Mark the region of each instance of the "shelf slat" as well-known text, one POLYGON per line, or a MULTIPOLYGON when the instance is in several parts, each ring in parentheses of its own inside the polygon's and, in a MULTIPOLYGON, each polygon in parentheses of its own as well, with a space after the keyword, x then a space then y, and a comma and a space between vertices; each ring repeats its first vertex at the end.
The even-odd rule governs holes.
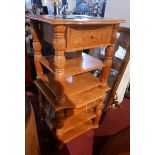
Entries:
POLYGON ((90 103, 95 102, 99 99, 103 97, 104 93, 108 90, 110 90, 110 87, 103 88, 99 87, 95 87, 97 88, 94 88, 90 90, 84 92, 70 97, 67 99, 72 103, 73 103, 76 108, 80 108, 82 106, 86 105, 90 103))
POLYGON ((92 120, 88 121, 80 125, 75 128, 70 130, 64 134, 61 140, 62 140, 62 142, 66 143, 79 136, 80 135, 81 135, 91 129, 94 128, 93 122, 91 121, 92 120))
MULTIPOLYGON (((99 78, 96 77, 89 73, 86 73, 82 74, 75 76, 72 77, 72 82, 70 83, 66 80, 61 83, 61 84, 63 87, 65 94, 67 97, 75 95, 91 89, 102 85, 102 82, 100 82, 99 78)), ((40 78, 51 91, 56 95, 57 89, 58 89, 54 80, 54 75, 51 73, 47 73, 49 74, 44 74, 40 76, 40 78)))
MULTIPOLYGON (((66 77, 71 76, 77 75, 83 73, 88 72, 93 70, 102 68, 104 65, 102 61, 95 58, 87 54, 83 53, 82 52, 82 56, 80 56, 73 58, 66 59, 65 71, 65 75, 66 77)), ((47 68, 50 72, 54 73, 54 67, 53 60, 54 56, 44 56, 40 61, 41 64, 47 68)))
POLYGON ((101 87, 97 87, 90 90, 86 91, 83 92, 72 96, 68 96, 66 102, 64 104, 58 105, 56 101, 55 102, 55 97, 52 92, 48 83, 46 82, 44 80, 44 82, 40 80, 36 80, 35 83, 39 90, 40 90, 47 100, 55 110, 56 111, 67 108, 79 108, 85 105, 95 101, 100 98, 103 97, 104 92, 105 92, 111 89, 111 88, 107 86, 108 87, 103 88, 101 87), (44 84, 46 83, 46 85, 44 84))
POLYGON ((74 128, 75 128, 80 125, 83 124, 83 123, 88 121, 96 117, 95 112, 94 114, 93 108, 91 108, 87 110, 87 112, 85 111, 78 114, 70 117, 65 120, 64 122, 64 126, 62 127, 62 131, 65 132, 66 132, 74 128))
POLYGON ((50 91, 48 87, 46 87, 44 83, 40 80, 35 80, 34 82, 37 87, 41 92, 49 103, 54 109, 56 111, 58 111, 67 108, 65 107, 69 107, 65 104, 58 105, 55 100, 55 98, 51 91, 50 91))

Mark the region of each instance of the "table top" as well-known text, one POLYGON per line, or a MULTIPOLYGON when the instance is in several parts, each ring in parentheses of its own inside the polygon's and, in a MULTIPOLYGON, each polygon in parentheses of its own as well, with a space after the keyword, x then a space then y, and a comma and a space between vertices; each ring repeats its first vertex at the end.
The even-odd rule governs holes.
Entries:
POLYGON ((124 21, 126 20, 116 19, 107 19, 100 17, 96 17, 84 15, 64 15, 60 16, 48 15, 36 15, 26 14, 25 17, 30 19, 39 21, 55 25, 63 24, 64 25, 91 25, 89 24, 93 25, 98 24, 98 25, 101 24, 101 25, 106 24, 118 24, 126 22, 124 21))

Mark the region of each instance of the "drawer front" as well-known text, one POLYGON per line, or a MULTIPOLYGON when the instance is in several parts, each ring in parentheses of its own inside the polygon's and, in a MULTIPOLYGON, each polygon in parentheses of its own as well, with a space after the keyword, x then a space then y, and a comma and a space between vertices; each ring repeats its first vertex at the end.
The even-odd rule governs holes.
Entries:
POLYGON ((77 109, 75 109, 74 108, 73 113, 76 114, 89 111, 93 111, 93 108, 90 106, 84 106, 77 109))
POLYGON ((85 27, 79 28, 81 27, 74 28, 74 27, 69 29, 67 40, 68 40, 67 43, 68 41, 67 49, 72 51, 75 50, 91 48, 93 48, 104 45, 108 45, 110 43, 113 27, 112 25, 108 25, 110 26, 96 27, 85 27))
POLYGON ((73 113, 76 114, 89 111, 94 111, 94 108, 101 103, 103 103, 104 99, 103 101, 103 98, 101 98, 97 99, 97 100, 90 103, 79 108, 75 109, 73 109, 73 113))

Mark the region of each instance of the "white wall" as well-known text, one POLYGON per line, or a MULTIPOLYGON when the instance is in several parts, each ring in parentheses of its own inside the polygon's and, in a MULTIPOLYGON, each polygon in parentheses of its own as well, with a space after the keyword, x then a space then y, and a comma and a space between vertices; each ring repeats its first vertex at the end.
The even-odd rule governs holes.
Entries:
POLYGON ((74 11, 76 7, 76 0, 67 0, 68 4, 68 11, 74 11))
POLYGON ((107 0, 105 11, 105 18, 109 18, 120 19, 126 20, 126 23, 125 24, 121 24, 121 26, 128 27, 130 27, 130 0, 107 0))
MULTIPOLYGON (((126 23, 125 24, 121 24, 121 26, 130 27, 130 0, 107 0, 107 2, 105 10, 105 18, 109 18, 120 19, 126 20, 126 23)), ((68 10, 69 11, 73 11, 76 7, 76 0, 68 0, 68 5, 69 3, 68 10)))

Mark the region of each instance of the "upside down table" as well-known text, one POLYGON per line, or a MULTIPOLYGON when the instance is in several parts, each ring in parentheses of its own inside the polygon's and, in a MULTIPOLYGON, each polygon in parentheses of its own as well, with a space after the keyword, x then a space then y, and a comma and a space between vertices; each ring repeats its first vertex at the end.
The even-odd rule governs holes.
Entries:
POLYGON ((106 95, 106 91, 110 90, 107 81, 112 63, 112 57, 114 49, 114 44, 116 40, 116 33, 120 23, 125 22, 122 20, 116 20, 99 18, 87 16, 79 16, 75 15, 63 16, 34 15, 26 14, 26 18, 29 18, 31 23, 31 31, 33 38, 34 60, 37 76, 35 83, 38 88, 39 92, 40 105, 43 117, 60 143, 60 148, 65 143, 66 143, 89 130, 93 128, 97 128, 101 117, 104 100, 106 95), (101 61, 89 55, 82 52, 82 50, 94 48, 102 46, 106 46, 104 63, 101 61), (54 55, 44 56, 42 54, 42 41, 44 40, 51 43, 55 51, 54 55), (101 69, 102 73, 99 78, 95 76, 90 72, 97 69, 101 69), (44 74, 43 67, 47 68, 49 72, 44 74))

